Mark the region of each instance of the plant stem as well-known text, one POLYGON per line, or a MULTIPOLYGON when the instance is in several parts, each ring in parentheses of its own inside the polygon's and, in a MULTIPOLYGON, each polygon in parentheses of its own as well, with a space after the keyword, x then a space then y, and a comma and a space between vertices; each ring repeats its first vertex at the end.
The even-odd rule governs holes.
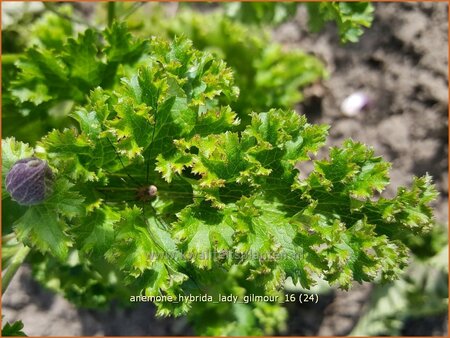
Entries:
POLYGON ((19 58, 23 54, 4 54, 1 56, 2 64, 5 65, 10 65, 15 63, 19 58))
POLYGON ((108 21, 108 27, 111 27, 116 17, 116 3, 112 1, 107 3, 108 21))
POLYGON ((30 247, 23 246, 23 247, 19 249, 17 253, 13 257, 10 265, 2 277, 2 294, 4 293, 11 281, 18 269, 22 264, 30 251, 30 247))

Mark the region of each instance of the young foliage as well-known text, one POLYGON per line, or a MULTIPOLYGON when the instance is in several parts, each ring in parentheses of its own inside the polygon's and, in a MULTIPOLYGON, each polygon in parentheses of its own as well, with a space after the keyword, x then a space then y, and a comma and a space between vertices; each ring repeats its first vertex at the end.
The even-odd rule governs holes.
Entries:
POLYGON ((98 33, 93 30, 89 29, 82 33, 76 38, 68 37, 65 41, 57 40, 62 44, 61 48, 55 48, 55 42, 48 41, 42 34, 38 35, 43 46, 33 46, 27 49, 24 56, 15 64, 19 71, 16 80, 11 83, 11 93, 14 99, 31 113, 43 104, 48 108, 61 101, 70 100, 77 102, 83 102, 86 97, 86 93, 97 86, 110 86, 114 81, 117 70, 118 64, 126 64, 133 63, 147 49, 145 41, 131 38, 125 26, 116 24, 104 32, 103 39, 99 38, 98 33))
POLYGON ((307 4, 309 15, 309 26, 312 32, 316 32, 323 28, 323 27, 327 21, 335 21, 339 31, 340 38, 342 42, 357 42, 363 33, 363 27, 370 27, 373 20, 373 13, 374 9, 372 4, 368 2, 309 2, 307 4))
MULTIPOLYGON (((28 19, 18 20, 12 25, 7 28, 3 25, 2 30, 3 45, 2 52, 2 134, 4 138, 12 136, 27 142, 34 143, 53 128, 62 128, 66 126, 66 115, 73 107, 73 100, 57 100, 48 104, 41 104, 37 106, 29 102, 21 102, 12 92, 13 88, 11 84, 16 81, 20 70, 16 66, 22 54, 28 48, 34 48, 62 50, 68 38, 73 36, 75 28, 72 22, 51 12, 45 12, 32 23, 30 21, 35 19, 36 14, 28 19)), ((23 88, 18 92, 19 96, 23 94, 29 95, 31 99, 39 101, 43 98, 38 90, 34 92, 30 89, 23 88)), ((62 15, 72 16, 72 7, 66 5, 58 7, 62 15)), ((35 1, 31 7, 35 6, 42 10, 43 5, 35 1)), ((37 90, 43 88, 40 84, 35 86, 37 90)), ((23 16, 28 17, 31 13, 26 14, 26 9, 23 16)), ((18 6, 18 3, 12 5, 18 6)))
MULTIPOLYGON (((316 32, 323 28, 327 21, 333 21, 337 24, 340 38, 342 43, 351 42, 357 42, 363 33, 363 27, 370 27, 373 20, 373 5, 367 2, 308 2, 306 4, 309 16, 308 21, 309 27, 311 31, 316 32)), ((261 25, 279 25, 293 18, 297 14, 298 3, 294 2, 233 2, 223 4, 225 15, 234 20, 247 24, 261 25)))
MULTIPOLYGON (((153 296, 247 294, 274 295, 279 293, 287 277, 309 289, 320 278, 347 290, 353 281, 396 280, 408 259, 408 234, 422 234, 429 230, 433 221, 429 205, 436 194, 428 176, 415 179, 411 188, 400 188, 396 196, 389 200, 378 196, 389 182, 388 165, 363 144, 348 140, 340 147, 331 148, 327 159, 315 160, 310 157, 325 144, 328 126, 309 124, 304 117, 289 109, 268 109, 241 120, 230 106, 237 100, 239 90, 234 81, 233 72, 222 60, 209 53, 196 50, 187 38, 175 38, 171 43, 161 39, 134 40, 120 24, 103 34, 104 47, 98 47, 90 29, 76 39, 68 40, 66 46, 81 55, 79 60, 66 54, 55 58, 54 51, 30 50, 28 56, 41 56, 21 61, 22 72, 17 84, 34 91, 34 80, 44 83, 53 100, 62 96, 55 85, 61 79, 82 85, 89 97, 76 99, 81 103, 70 113, 77 128, 51 131, 38 142, 33 155, 47 161, 55 176, 53 192, 42 204, 29 207, 13 226, 19 240, 46 255, 37 271, 44 282, 55 271, 65 271, 54 288, 82 304, 99 284, 96 302, 103 305, 115 288, 127 289, 129 294, 153 296), (300 181, 296 164, 313 160, 314 170, 300 181), (80 270, 87 283, 77 280, 74 288, 72 269, 80 270), (158 189, 156 197, 144 194, 151 184, 158 189), (123 77, 118 81, 108 69, 119 70, 123 77), (121 286, 113 281, 120 277, 121 286)), ((163 300, 156 302, 159 315, 180 315, 192 310, 192 319, 203 334, 269 334, 283 327, 278 321, 286 315, 276 302, 212 306, 188 301, 175 303, 163 300), (204 309, 209 309, 207 321, 197 322, 204 309)), ((29 156, 32 150, 21 142, 9 138, 2 143, 4 176, 16 160, 29 156)))
MULTIPOLYGON (((281 108, 290 109, 304 97, 299 89, 304 88, 325 77, 327 73, 322 62, 313 56, 296 49, 286 50, 280 45, 272 41, 270 34, 260 28, 244 25, 225 16, 220 12, 211 13, 207 15, 185 9, 180 11, 174 18, 159 19, 164 13, 155 9, 154 16, 150 18, 134 18, 138 22, 144 21, 146 34, 171 37, 183 35, 192 40, 195 47, 201 50, 208 50, 223 60, 233 69, 237 86, 241 89, 241 93, 236 101, 231 102, 231 106, 241 119, 248 123, 248 115, 253 111, 264 111, 274 108, 281 108)), ((263 4, 269 6, 273 4, 263 4)))

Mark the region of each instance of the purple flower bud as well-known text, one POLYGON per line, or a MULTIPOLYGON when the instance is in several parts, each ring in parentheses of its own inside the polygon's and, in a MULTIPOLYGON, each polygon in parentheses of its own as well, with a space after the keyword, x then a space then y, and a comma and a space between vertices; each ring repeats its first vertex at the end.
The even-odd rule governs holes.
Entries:
POLYGON ((18 161, 13 165, 6 177, 6 189, 14 200, 23 205, 32 205, 41 203, 50 194, 54 176, 46 161, 36 158, 26 158, 18 161))

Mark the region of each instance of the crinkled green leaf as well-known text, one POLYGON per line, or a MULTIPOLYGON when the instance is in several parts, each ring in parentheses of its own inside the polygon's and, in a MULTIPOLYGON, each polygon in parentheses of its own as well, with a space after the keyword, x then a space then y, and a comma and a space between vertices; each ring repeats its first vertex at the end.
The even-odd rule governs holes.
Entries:
POLYGON ((68 259, 62 262, 47 254, 41 255, 34 252, 28 256, 28 260, 31 266, 34 278, 48 289, 61 294, 72 303, 77 306, 85 308, 105 308, 109 307, 112 301, 118 301, 124 305, 129 304, 129 296, 135 292, 123 284, 124 277, 115 267, 104 260, 101 256, 95 257, 80 256, 78 252, 72 248, 69 253, 68 259))
POLYGON ((178 216, 179 220, 174 226, 174 236, 179 242, 183 243, 181 247, 188 260, 200 268, 211 268, 213 264, 215 254, 221 250, 226 250, 230 248, 232 244, 233 228, 233 219, 230 212, 218 212, 214 209, 200 205, 198 206, 185 208, 178 216))
POLYGON ((344 143, 342 148, 333 148, 330 152, 330 161, 316 161, 316 172, 320 175, 322 179, 339 184, 345 184, 345 190, 357 198, 364 198, 372 196, 375 191, 382 192, 389 182, 388 171, 390 164, 382 161, 381 157, 374 157, 374 150, 366 148, 363 144, 347 140, 344 143))
POLYGON ((166 264, 172 264, 171 257, 166 256, 165 247, 168 253, 172 255, 176 258, 176 248, 174 244, 169 242, 172 240, 165 234, 153 229, 158 226, 154 219, 145 221, 141 210, 135 206, 132 208, 125 208, 120 222, 115 226, 118 230, 115 239, 117 243, 113 246, 108 254, 111 260, 117 261, 123 268, 128 270, 131 275, 137 276, 141 274, 146 270, 151 269, 153 265, 166 264), (123 255, 122 251, 127 254, 123 255))
POLYGON ((117 114, 117 118, 111 123, 117 131, 117 137, 121 139, 121 143, 129 150, 128 156, 133 157, 141 152, 144 146, 148 145, 151 141, 153 126, 150 119, 149 110, 146 105, 135 106, 130 99, 125 98, 124 100, 113 107, 117 114))
MULTIPOLYGON (((210 50, 223 59, 234 71, 236 82, 241 91, 238 100, 230 104, 241 120, 248 122, 248 114, 253 111, 264 111, 274 108, 291 108, 303 98, 300 89, 326 76, 325 68, 319 60, 298 50, 286 50, 271 40, 269 34, 259 28, 249 27, 233 21, 222 13, 208 13, 208 15, 198 13, 181 8, 176 17, 159 20, 163 13, 155 11, 154 17, 150 20, 146 17, 143 21, 146 25, 146 29, 150 34, 174 36, 185 35, 192 40, 195 47, 202 50, 210 50)), ((291 7, 295 8, 298 4, 248 4, 248 7, 291 7)), ((228 6, 242 6, 236 3, 228 6)))
POLYGON ((60 154, 65 154, 65 156, 71 156, 81 154, 87 154, 90 150, 91 142, 85 137, 77 135, 76 130, 72 129, 66 129, 62 131, 54 130, 48 134, 42 139, 41 144, 46 148, 49 153, 57 152, 60 154))
POLYGON ((29 88, 21 88, 13 90, 12 93, 21 103, 30 102, 35 103, 33 104, 39 105, 50 100, 52 97, 49 92, 48 87, 43 84, 38 84, 34 85, 29 85, 29 88))
POLYGON ((39 146, 46 149, 49 157, 53 162, 55 167, 59 167, 63 171, 69 172, 72 179, 82 178, 87 181, 97 180, 95 172, 90 171, 87 165, 83 163, 82 158, 88 158, 95 155, 93 152, 93 143, 83 135, 77 135, 76 131, 72 129, 66 129, 62 131, 54 130, 48 134, 39 142, 39 146))
MULTIPOLYGON (((138 279, 134 282, 143 285, 145 295, 150 296, 154 296, 158 295, 162 292, 172 296, 178 296, 177 292, 182 292, 179 286, 185 281, 187 277, 184 273, 179 271, 180 267, 179 262, 180 256, 175 244, 167 232, 159 228, 154 217, 145 220, 140 209, 134 207, 131 209, 127 208, 123 212, 121 221, 114 226, 117 228, 113 246, 107 251, 106 256, 108 260, 112 262, 128 273, 127 283, 133 283, 133 277, 138 279)), ((186 311, 188 304, 181 303, 176 305, 177 309, 173 308, 173 312, 180 314, 186 311)), ((169 315, 164 306, 160 305, 160 315, 169 315)))
POLYGON ((436 198, 438 194, 435 187, 431 183, 431 177, 427 175, 419 178, 415 177, 411 188, 402 187, 398 188, 397 197, 391 200, 387 199, 380 199, 378 204, 380 209, 378 217, 382 218, 390 227, 386 226, 382 229, 390 234, 393 230, 392 227, 396 226, 397 236, 400 238, 404 237, 399 229, 403 229, 409 232, 421 234, 428 232, 433 225, 434 218, 432 209, 430 203, 436 198))
MULTIPOLYGON (((211 285, 209 288, 209 293, 217 298, 216 292, 220 292, 223 295, 232 295, 237 297, 240 301, 236 304, 228 302, 194 302, 189 313, 189 317, 195 328, 198 334, 202 333, 206 335, 223 336, 236 336, 271 334, 277 333, 282 334, 287 331, 285 322, 287 315, 287 310, 282 304, 276 301, 272 302, 249 301, 243 303, 243 296, 260 295, 264 295, 265 293, 259 279, 255 281, 245 280, 249 267, 235 265, 225 269, 220 265, 209 271, 204 271, 203 274, 207 279, 211 280, 211 285)), ((281 302, 284 296, 282 292, 275 292, 270 294, 281 302)))
POLYGON ((85 211, 83 204, 84 198, 77 192, 73 190, 74 184, 64 179, 56 179, 56 182, 54 182, 52 187, 53 191, 49 197, 45 201, 45 205, 50 208, 52 208, 57 211, 57 213, 65 217, 70 218, 83 215, 85 211))
MULTIPOLYGON (((327 127, 308 124, 305 118, 290 109, 264 109, 248 114, 246 109, 235 111, 238 90, 235 86, 231 69, 211 53, 198 51, 186 38, 176 38, 173 42, 152 38, 146 41, 147 48, 134 67, 116 63, 106 67, 118 67, 123 77, 120 81, 103 79, 100 86, 90 91, 70 115, 76 125, 71 129, 51 132, 37 144, 38 155, 48 160, 58 177, 53 193, 43 205, 30 208, 15 227, 20 239, 33 247, 65 259, 71 246, 71 256, 88 260, 82 269, 109 275, 102 263, 113 268, 124 286, 136 295, 223 294, 277 294, 288 276, 308 289, 320 278, 347 290, 354 281, 393 280, 398 278, 407 261, 411 234, 424 234, 432 227, 433 219, 430 204, 435 199, 435 191, 428 176, 416 179, 410 189, 400 188, 396 197, 389 199, 380 196, 389 181, 388 173, 389 165, 376 156, 373 149, 347 139, 342 146, 331 148, 327 157, 311 159, 326 142, 327 127), (314 170, 299 177, 298 163, 313 161, 314 170)), ((247 321, 263 326, 268 333, 280 328, 269 317, 280 307, 266 308, 253 305, 255 311, 251 314, 246 307, 211 307, 214 321, 221 313, 235 319, 237 313, 246 318, 221 329, 212 324, 210 333, 231 334, 262 333, 250 330, 247 321)), ((255 61, 260 70, 274 71, 271 75, 246 74, 241 83, 259 83, 248 102, 256 102, 256 107, 266 107, 271 98, 260 100, 258 95, 289 71, 277 63, 277 56, 283 51, 261 47, 262 39, 253 43, 266 51, 265 58, 255 61)), ((195 303, 158 302, 158 315, 181 314, 196 307, 195 303)), ((221 40, 228 52, 247 47, 244 38, 231 47, 221 40)), ((123 40, 119 45, 125 50, 135 42, 123 40)), ((227 21, 219 21, 230 30, 240 30, 227 21)), ((113 39, 131 39, 124 30, 113 39)), ((251 52, 242 61, 254 65, 251 52)), ((110 50, 118 58, 128 54, 110 50)), ((65 77, 72 72, 64 63, 65 77)), ((76 300, 82 298, 79 290, 73 294, 76 300)), ((84 51, 92 48, 73 43, 84 51)), ((109 63, 104 54, 101 62, 109 63)))

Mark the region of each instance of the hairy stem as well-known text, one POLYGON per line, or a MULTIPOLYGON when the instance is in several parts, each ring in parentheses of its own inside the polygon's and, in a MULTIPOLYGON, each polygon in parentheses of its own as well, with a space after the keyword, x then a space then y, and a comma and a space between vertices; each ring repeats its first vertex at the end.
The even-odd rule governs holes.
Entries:
POLYGON ((18 269, 22 264, 30 251, 30 247, 22 246, 17 252, 12 259, 10 265, 3 275, 2 278, 2 294, 3 294, 9 285, 12 279, 16 273, 18 269))

